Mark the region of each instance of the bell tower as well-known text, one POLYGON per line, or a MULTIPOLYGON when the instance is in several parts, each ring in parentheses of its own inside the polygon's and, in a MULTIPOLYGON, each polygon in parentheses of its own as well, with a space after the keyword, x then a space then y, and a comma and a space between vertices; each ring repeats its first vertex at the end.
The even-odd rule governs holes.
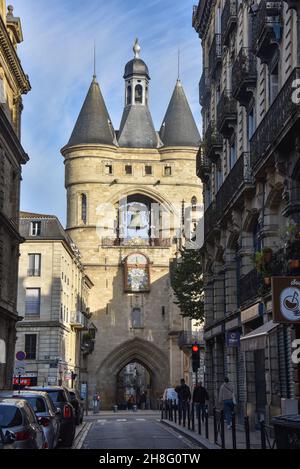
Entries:
POLYGON ((136 39, 133 48, 134 55, 134 59, 129 62, 126 66, 124 75, 125 83, 125 106, 139 105, 148 106, 149 88, 149 84, 150 78, 148 68, 144 62, 140 57, 141 48, 139 44, 138 39, 136 39))

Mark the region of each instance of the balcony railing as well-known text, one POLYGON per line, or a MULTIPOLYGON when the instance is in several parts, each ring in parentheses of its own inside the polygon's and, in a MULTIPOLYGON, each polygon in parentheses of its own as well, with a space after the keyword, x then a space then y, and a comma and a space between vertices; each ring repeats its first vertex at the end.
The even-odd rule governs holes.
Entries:
POLYGON ((204 346, 204 336, 203 331, 196 331, 192 332, 182 331, 181 332, 178 339, 178 346, 181 348, 187 348, 192 347, 193 344, 198 343, 201 347, 201 345, 204 346))
POLYGON ((27 273, 29 277, 40 277, 41 275, 41 270, 39 269, 28 269, 28 273, 27 273))
POLYGON ((258 127, 251 140, 251 166, 254 167, 260 163, 264 162, 270 154, 279 144, 300 118, 300 102, 297 103, 297 95, 295 91, 297 87, 297 82, 295 81, 300 79, 300 68, 295 68, 285 83, 261 122, 258 127))
POLYGON ((228 45, 230 35, 236 25, 237 21, 237 0, 226 0, 222 14, 221 20, 222 36, 222 44, 224 45, 228 45))
POLYGON ((229 137, 232 133, 234 129, 234 125, 237 121, 237 102, 232 96, 231 92, 225 89, 221 95, 221 96, 217 105, 217 127, 220 133, 225 137, 229 137))
POLYGON ((271 1, 261 0, 253 24, 253 48, 257 56, 260 57, 263 62, 267 62, 273 55, 274 51, 281 39, 283 15, 283 1, 271 1))
POLYGON ((209 72, 208 68, 204 68, 199 84, 199 100, 202 107, 205 102, 206 102, 206 98, 210 95, 211 91, 211 84, 210 79, 209 72))
POLYGON ((171 239, 169 238, 118 238, 108 237, 106 238, 102 238, 101 242, 103 247, 114 247, 131 246, 156 247, 163 247, 167 248, 171 247, 171 239))
POLYGON ((205 155, 203 148, 200 148, 197 155, 196 160, 196 173, 199 178, 205 183, 208 179, 209 175, 211 171, 211 162, 205 155))
POLYGON ((242 47, 233 66, 232 75, 232 93, 233 97, 239 101, 243 105, 248 104, 252 96, 252 91, 256 84, 257 78, 257 60, 253 53, 251 49, 242 47))
POLYGON ((259 295, 260 279, 260 277, 255 267, 254 269, 240 279, 239 292, 240 290, 240 301, 241 305, 245 304, 251 300, 255 300, 259 295))
POLYGON ((219 133, 217 129, 216 122, 214 121, 210 121, 205 133, 204 144, 204 151, 206 158, 208 158, 215 162, 217 160, 222 149, 223 141, 221 134, 219 133))
POLYGON ((216 71, 218 67, 221 63, 222 50, 221 41, 221 34, 215 34, 214 38, 211 45, 209 52, 209 68, 211 76, 214 77, 216 73, 216 71))
POLYGON ((214 203, 209 207, 205 213, 205 236, 207 236, 214 228, 219 220, 223 217, 231 203, 241 195, 243 191, 250 187, 252 189, 253 180, 250 167, 250 156, 249 152, 244 152, 237 160, 235 164, 221 186, 216 196, 214 203))

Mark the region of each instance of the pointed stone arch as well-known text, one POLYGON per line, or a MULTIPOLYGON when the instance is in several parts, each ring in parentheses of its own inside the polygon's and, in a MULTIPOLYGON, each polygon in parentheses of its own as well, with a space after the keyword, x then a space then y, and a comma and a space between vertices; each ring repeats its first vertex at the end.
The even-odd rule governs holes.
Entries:
POLYGON ((150 398, 153 407, 155 407, 157 401, 162 395, 164 390, 170 383, 168 382, 170 373, 169 366, 169 361, 166 353, 159 349, 156 345, 149 341, 136 337, 128 341, 122 343, 115 348, 101 363, 97 371, 97 387, 101 394, 105 408, 111 408, 111 406, 116 404, 116 389, 117 377, 120 371, 129 363, 136 362, 145 367, 151 376, 152 386, 150 398), (102 383, 105 383, 105 392, 102 388, 102 383))
POLYGON ((127 190, 123 189, 120 191, 114 194, 108 202, 114 205, 119 202, 119 200, 127 196, 136 194, 140 194, 153 199, 155 201, 161 204, 165 207, 172 213, 176 213, 176 207, 172 203, 172 202, 165 197, 159 192, 144 186, 136 185, 131 185, 127 190))

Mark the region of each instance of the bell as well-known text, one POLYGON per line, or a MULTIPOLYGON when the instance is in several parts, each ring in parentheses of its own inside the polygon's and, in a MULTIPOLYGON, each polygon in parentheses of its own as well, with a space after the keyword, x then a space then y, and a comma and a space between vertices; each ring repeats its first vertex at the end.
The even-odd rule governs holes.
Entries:
POLYGON ((130 229, 140 230, 146 228, 145 222, 143 222, 141 212, 136 212, 131 215, 131 219, 129 224, 128 227, 130 229))

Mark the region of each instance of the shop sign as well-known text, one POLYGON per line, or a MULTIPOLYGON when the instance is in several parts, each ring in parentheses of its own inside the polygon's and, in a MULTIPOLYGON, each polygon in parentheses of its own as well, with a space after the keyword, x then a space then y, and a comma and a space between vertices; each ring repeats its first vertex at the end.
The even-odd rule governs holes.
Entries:
POLYGON ((239 348, 240 346, 240 342, 241 332, 237 330, 233 331, 228 331, 227 334, 227 346, 230 348, 239 348))
POLYGON ((275 323, 300 324, 300 276, 296 277, 273 277, 272 280, 273 315, 273 320, 275 323))

